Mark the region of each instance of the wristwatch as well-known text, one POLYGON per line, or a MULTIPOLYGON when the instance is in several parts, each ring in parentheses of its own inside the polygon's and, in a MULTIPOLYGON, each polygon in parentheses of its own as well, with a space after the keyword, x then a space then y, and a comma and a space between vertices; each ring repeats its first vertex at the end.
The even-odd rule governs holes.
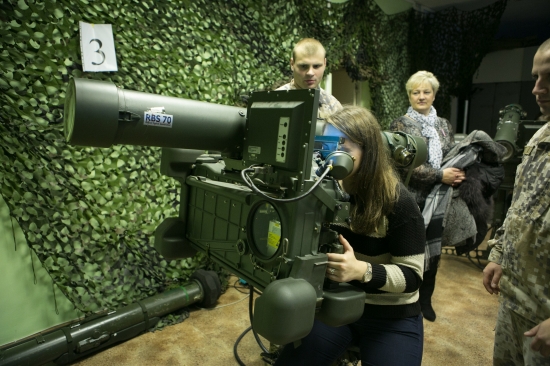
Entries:
POLYGON ((366 283, 372 280, 372 266, 368 261, 367 264, 367 269, 365 273, 363 275, 361 281, 361 283, 366 283))

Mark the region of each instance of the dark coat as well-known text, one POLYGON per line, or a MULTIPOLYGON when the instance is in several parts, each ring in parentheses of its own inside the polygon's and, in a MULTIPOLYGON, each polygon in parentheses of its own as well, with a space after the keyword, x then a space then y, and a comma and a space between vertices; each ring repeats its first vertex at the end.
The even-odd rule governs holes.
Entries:
POLYGON ((454 190, 452 200, 445 217, 442 241, 442 246, 454 246, 458 254, 462 254, 474 249, 483 241, 487 233, 489 224, 492 220, 493 206, 493 196, 504 179, 504 168, 500 162, 505 152, 505 148, 491 139, 485 132, 476 130, 471 133, 448 153, 443 160, 446 161, 464 152, 474 145, 476 150, 479 150, 477 159, 466 166, 456 166, 466 171, 466 180, 462 182, 460 186, 454 190))

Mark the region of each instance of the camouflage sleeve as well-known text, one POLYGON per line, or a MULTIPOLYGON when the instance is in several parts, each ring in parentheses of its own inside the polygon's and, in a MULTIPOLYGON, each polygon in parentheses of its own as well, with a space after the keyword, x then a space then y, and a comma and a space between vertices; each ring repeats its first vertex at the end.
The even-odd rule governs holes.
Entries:
POLYGON ((503 225, 497 229, 494 238, 488 241, 487 243, 491 251, 488 258, 489 261, 500 265, 502 261, 502 255, 503 251, 502 238, 504 234, 504 229, 507 221, 505 218, 503 225))
POLYGON ((283 85, 275 89, 276 90, 290 90, 290 83, 283 85))
POLYGON ((335 108, 338 110, 342 109, 343 107, 341 103, 335 98, 334 97, 335 101, 335 108))
POLYGON ((330 95, 328 97, 329 103, 327 107, 330 112, 333 113, 343 108, 341 104, 334 96, 330 95))
POLYGON ((329 116, 342 108, 341 103, 334 97, 330 95, 323 91, 322 99, 323 101, 319 107, 318 118, 323 119, 327 118, 329 116))

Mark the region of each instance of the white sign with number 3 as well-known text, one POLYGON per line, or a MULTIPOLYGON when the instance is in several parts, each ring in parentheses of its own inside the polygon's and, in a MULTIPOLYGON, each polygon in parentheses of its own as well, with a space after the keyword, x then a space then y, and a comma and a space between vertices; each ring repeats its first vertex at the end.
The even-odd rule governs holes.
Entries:
POLYGON ((80 39, 82 58, 82 63, 83 71, 88 72, 118 71, 112 29, 111 24, 92 24, 83 22, 79 22, 80 32, 80 39))

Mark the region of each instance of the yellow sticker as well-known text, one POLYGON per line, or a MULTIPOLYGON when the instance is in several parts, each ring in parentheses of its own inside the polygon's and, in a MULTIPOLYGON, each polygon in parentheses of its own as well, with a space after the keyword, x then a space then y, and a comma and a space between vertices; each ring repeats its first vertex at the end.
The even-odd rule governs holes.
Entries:
POLYGON ((276 221, 272 220, 269 224, 269 228, 267 244, 272 247, 276 249, 279 247, 281 235, 281 225, 279 221, 276 221))

